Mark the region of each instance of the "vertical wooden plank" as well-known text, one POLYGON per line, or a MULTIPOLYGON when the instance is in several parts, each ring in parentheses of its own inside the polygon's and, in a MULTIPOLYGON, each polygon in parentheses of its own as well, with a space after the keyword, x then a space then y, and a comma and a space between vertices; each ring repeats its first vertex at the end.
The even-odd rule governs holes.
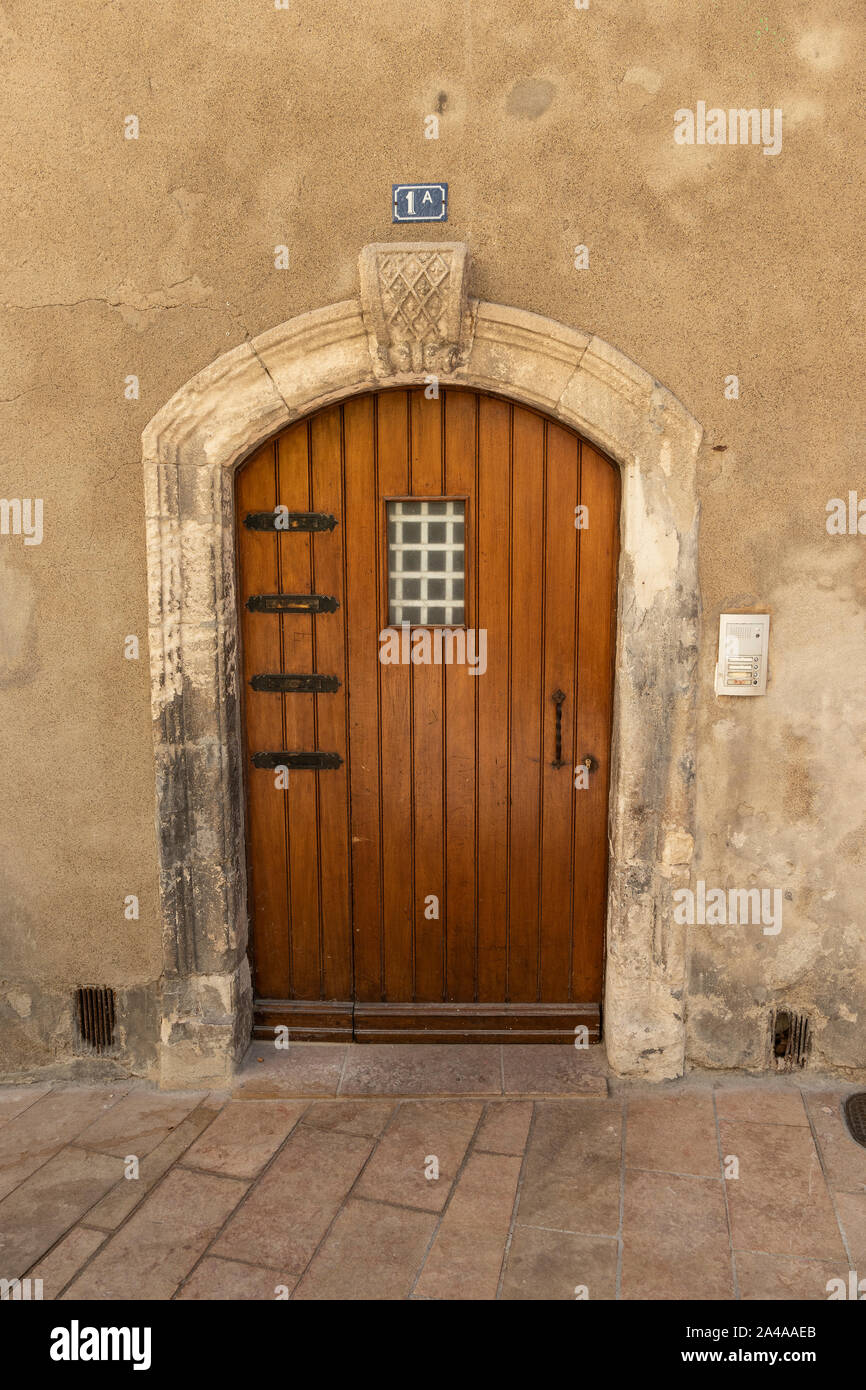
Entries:
MULTIPOLYGON (((346 591, 342 618, 346 631, 349 728, 354 981, 358 999, 371 1002, 381 1000, 383 991, 380 793, 380 691, 378 579, 380 571, 383 521, 378 493, 375 462, 375 398, 368 396, 347 401, 344 406, 346 591)), ((405 423, 403 433, 405 457, 405 423)))
MULTIPOLYGON (((313 617, 314 671, 338 677, 339 691, 315 695, 317 744, 321 750, 340 753, 344 764, 338 769, 318 772, 319 851, 319 890, 321 903, 320 988, 323 999, 345 1000, 351 997, 352 958, 348 814, 347 677, 344 638, 344 550, 346 543, 343 497, 342 407, 336 406, 315 416, 311 422, 312 509, 335 516, 338 524, 333 531, 313 535, 312 591, 334 596, 341 606, 335 614, 324 613, 313 617)), ((375 717, 375 702, 366 714, 369 722, 375 717)))
POLYGON ((276 788, 273 771, 253 768, 249 759, 255 752, 278 750, 283 746, 283 723, 280 699, 250 691, 249 682, 253 674, 280 669, 280 620, 277 614, 250 613, 245 604, 251 595, 278 591, 278 542, 274 533, 250 531, 242 523, 248 512, 273 510, 277 501, 276 447, 271 440, 243 465, 236 478, 236 501, 239 593, 246 744, 248 902, 252 925, 256 995, 260 998, 287 998, 290 992, 289 915, 287 872, 287 793, 276 788))
MULTIPOLYGON (((320 919, 317 780, 321 773, 306 771, 289 772, 289 873, 291 908, 291 929, 290 940, 295 998, 310 1000, 320 998, 320 919)), ((279 473, 279 502, 291 511, 310 510, 310 467, 308 451, 308 423, 303 421, 283 433, 277 441, 279 473)), ((310 533, 279 532, 281 592, 306 593, 312 590, 312 550, 310 533)), ((297 693, 264 697, 282 701, 285 713, 286 747, 289 751, 316 749, 315 696, 297 693)), ((310 673, 313 669, 312 619, 307 614, 283 614, 283 672, 310 673)))
POLYGON ((615 628, 615 594, 619 544, 619 476, 612 466, 588 444, 581 442, 581 505, 588 509, 588 527, 579 535, 578 689, 576 763, 592 754, 599 766, 590 774, 588 788, 576 791, 575 836, 575 886, 572 990, 576 1001, 596 1001, 601 997, 607 868, 607 824, 615 628))
POLYGON ((507 864, 510 616, 509 583, 511 462, 510 458, 511 408, 507 402, 479 396, 477 499, 476 623, 487 630, 487 673, 478 679, 477 704, 477 928, 478 934, 477 995, 479 1002, 503 1002, 506 997, 507 902, 507 864))
POLYGON ((575 652, 576 647, 575 610, 579 532, 575 528, 575 508, 578 502, 579 448, 576 436, 549 421, 547 429, 545 556, 545 630, 543 700, 542 812, 539 1000, 546 1002, 568 1002, 571 967, 572 877, 572 825, 574 786, 574 734, 576 711, 575 652), (556 768, 555 705, 551 697, 556 690, 566 695, 562 705, 560 766, 556 768))
MULTIPOLYGON (((382 898, 383 908, 382 968, 385 1000, 405 1002, 413 1000, 414 952, 414 868, 411 827, 412 813, 411 668, 397 664, 379 667, 381 700, 380 721, 382 898)), ((387 610, 387 560, 383 498, 406 495, 409 490, 408 451, 408 392, 384 392, 377 397, 377 461, 376 526, 381 537, 382 555, 377 575, 379 613, 384 621, 387 610)), ((356 960, 364 923, 357 923, 356 960)), ((358 999, 380 999, 382 994, 358 994, 358 999)), ((365 987, 366 975, 359 977, 359 989, 365 987)))
POLYGON ((544 594, 544 420, 528 411, 515 406, 513 434, 512 545, 511 601, 513 629, 510 704, 510 787, 508 1000, 527 1001, 537 998, 541 792, 541 708, 550 693, 543 689, 544 594))
MULTIPOLYGON (((472 675, 468 664, 445 666, 445 941, 446 1001, 469 1002, 475 998, 476 923, 475 900, 476 692, 486 675, 472 675)), ((475 475, 477 398, 474 393, 446 391, 443 398, 445 441, 445 492, 451 496, 467 495, 464 530, 466 626, 476 633, 477 642, 475 556, 472 532, 475 516, 475 475)))
MULTIPOLYGON (((413 823, 415 886, 414 906, 415 964, 414 998, 419 1001, 441 1001, 444 996, 445 887, 444 830, 444 667, 430 664, 412 664, 413 823), (438 918, 425 917, 425 901, 432 896, 438 900, 438 918)), ((428 400, 422 389, 410 392, 410 490, 413 496, 441 497, 443 492, 442 398, 428 400)))

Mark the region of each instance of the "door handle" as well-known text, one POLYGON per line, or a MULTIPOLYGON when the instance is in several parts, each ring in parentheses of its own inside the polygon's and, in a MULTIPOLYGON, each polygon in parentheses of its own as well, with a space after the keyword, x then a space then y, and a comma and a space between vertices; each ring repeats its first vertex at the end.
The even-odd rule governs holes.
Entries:
POLYGON ((562 751, 562 708, 567 696, 561 689, 557 689, 551 696, 555 706, 555 756, 551 765, 556 768, 563 766, 562 751))

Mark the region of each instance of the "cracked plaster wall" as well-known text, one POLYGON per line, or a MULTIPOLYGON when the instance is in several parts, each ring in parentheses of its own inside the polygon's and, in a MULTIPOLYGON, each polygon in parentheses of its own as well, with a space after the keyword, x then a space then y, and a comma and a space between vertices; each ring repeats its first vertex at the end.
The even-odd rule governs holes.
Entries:
MULTIPOLYGON (((78 983, 113 984, 127 1001, 123 1064, 148 1073, 158 1040, 156 993, 162 962, 157 886, 140 430, 177 387, 221 353, 300 312, 356 296, 359 247, 391 238, 390 185, 400 178, 448 180, 452 212, 444 235, 470 244, 472 295, 534 310, 612 342, 666 384, 706 428, 700 471, 701 637, 695 876, 725 887, 780 886, 786 894, 783 932, 767 938, 754 928, 693 928, 688 932, 687 1057, 693 1065, 762 1067, 766 1015, 779 1002, 808 1010, 815 1024, 814 1064, 853 1071, 866 1067, 866 963, 864 959, 866 684, 866 537, 827 537, 825 503, 865 484, 862 462, 863 339, 852 281, 852 250, 862 235, 850 134, 858 127, 862 8, 851 0, 773 6, 640 0, 578 12, 562 0, 539 3, 379 3, 362 17, 355 6, 314 0, 284 12, 238 0, 213 7, 56 5, 7 3, 0 24, 11 126, 0 404, 5 424, 1 495, 44 498, 46 535, 40 547, 0 536, 0 759, 5 781, 0 826, 0 1069, 13 1074, 70 1063, 69 996, 78 983), (764 700, 716 700, 711 690, 719 611, 752 607, 772 614, 769 692, 764 700), (675 147, 672 112, 700 101, 783 108, 784 151, 770 160, 753 148, 675 147), (440 140, 423 140, 423 117, 440 111, 440 140), (122 660, 125 635, 140 636, 141 660, 122 660), (590 246, 590 270, 572 269, 573 247, 590 246), (140 116, 140 140, 121 138, 126 114, 140 116), (740 401, 724 400, 724 376, 740 375, 740 401), (272 268, 276 244, 290 248, 290 270, 272 268), (139 920, 124 919, 123 898, 139 897, 139 920), (140 378, 139 400, 122 396, 129 373, 140 378)), ((650 598, 667 539, 647 536, 644 594, 650 598)), ((398 231, 428 241, 430 227, 398 231)))

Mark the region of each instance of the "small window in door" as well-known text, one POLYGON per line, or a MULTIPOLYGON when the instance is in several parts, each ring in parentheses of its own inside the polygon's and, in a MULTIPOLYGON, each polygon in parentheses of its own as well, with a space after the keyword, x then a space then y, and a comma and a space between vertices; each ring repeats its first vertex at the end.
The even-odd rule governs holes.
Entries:
POLYGON ((465 622, 465 500, 398 499, 387 502, 388 543, 389 624, 407 623, 417 626, 462 626, 465 622))

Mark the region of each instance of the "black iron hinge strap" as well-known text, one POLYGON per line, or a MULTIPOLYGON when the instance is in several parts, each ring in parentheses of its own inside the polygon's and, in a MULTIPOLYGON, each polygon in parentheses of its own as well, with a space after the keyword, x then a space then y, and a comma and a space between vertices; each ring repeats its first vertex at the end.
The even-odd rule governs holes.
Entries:
POLYGON ((313 512, 290 512, 276 510, 250 513, 244 517, 244 526, 251 530, 261 531, 294 532, 318 532, 331 531, 337 526, 337 520, 333 515, 313 512))
POLYGON ((254 691, 301 693, 332 693, 337 691, 341 683, 336 676, 321 674, 299 674, 276 673, 272 674, 257 674, 252 677, 250 683, 254 691))
POLYGON ((284 766, 291 770, 316 770, 335 769, 342 766, 343 760, 338 753, 311 751, 293 752, 285 751, 276 752, 259 752, 252 756, 252 763, 258 768, 271 769, 284 766))

